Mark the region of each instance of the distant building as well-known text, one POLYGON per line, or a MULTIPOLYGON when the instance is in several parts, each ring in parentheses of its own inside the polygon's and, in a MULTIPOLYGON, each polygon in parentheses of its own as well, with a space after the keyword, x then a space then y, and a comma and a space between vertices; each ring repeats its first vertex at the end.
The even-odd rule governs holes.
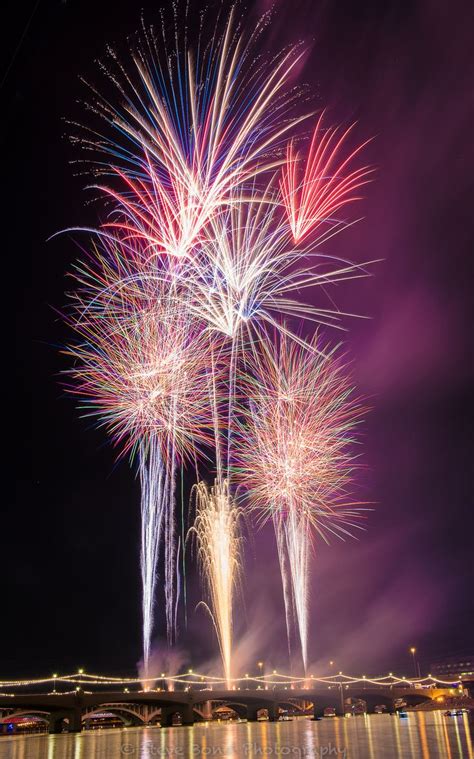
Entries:
POLYGON ((435 677, 442 679, 456 679, 461 675, 474 675, 474 654, 470 655, 466 655, 458 655, 444 658, 430 665, 430 674, 435 677))

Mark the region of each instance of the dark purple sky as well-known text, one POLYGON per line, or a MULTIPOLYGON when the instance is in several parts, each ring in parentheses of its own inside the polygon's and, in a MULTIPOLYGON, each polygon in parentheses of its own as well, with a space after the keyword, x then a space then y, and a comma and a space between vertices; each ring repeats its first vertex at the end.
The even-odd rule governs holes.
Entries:
MULTIPOLYGON (((359 489, 360 497, 375 503, 366 531, 357 542, 317 546, 312 589, 311 660, 322 670, 330 658, 344 671, 410 671, 408 646, 417 645, 424 669, 437 657, 474 650, 471 451, 472 369, 469 351, 470 266, 472 251, 472 51, 469 3, 337 1, 320 3, 278 1, 269 41, 273 46, 303 38, 310 50, 301 78, 312 86, 318 107, 328 106, 330 121, 358 121, 357 138, 376 137, 365 153, 378 172, 358 210, 365 219, 326 248, 359 261, 382 258, 371 277, 331 291, 340 307, 371 318, 345 322, 350 331, 343 337, 360 391, 373 406, 364 427, 364 461, 368 468, 359 489)), ((77 250, 65 236, 47 244, 46 238, 58 229, 90 219, 81 185, 67 162, 76 155, 65 139, 63 117, 69 116, 82 92, 77 75, 94 76, 94 61, 107 43, 123 40, 140 22, 136 2, 43 1, 35 12, 2 89, 4 192, 4 337, 11 337, 10 315, 16 318, 16 347, 4 348, 7 386, 3 398, 7 455, 3 482, 16 485, 4 511, 0 559, 4 589, 1 674, 37 674, 83 666, 100 672, 132 670, 140 655, 139 577, 138 566, 139 489, 125 462, 115 467, 114 454, 101 432, 89 429, 78 417, 72 399, 62 398, 57 375, 65 365, 55 347, 64 343, 67 334, 50 307, 64 305, 65 274, 77 250)), ((281 593, 271 531, 257 537, 247 556, 246 615, 239 611, 239 659, 264 657, 283 668, 285 651, 281 593)), ((190 608, 190 630, 182 635, 183 660, 209 660, 215 647, 209 622, 190 608)), ((23 3, 4 32, 8 63, 34 6, 23 3)), ((257 3, 247 19, 250 23, 266 3, 257 3)), ((142 3, 151 21, 156 3, 142 3)))

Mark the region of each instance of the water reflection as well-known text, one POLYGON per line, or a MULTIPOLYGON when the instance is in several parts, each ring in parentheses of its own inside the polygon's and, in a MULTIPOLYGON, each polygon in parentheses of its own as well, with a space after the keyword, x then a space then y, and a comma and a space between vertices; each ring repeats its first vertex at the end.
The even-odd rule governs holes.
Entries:
POLYGON ((407 720, 384 714, 343 718, 326 718, 318 722, 300 718, 285 722, 233 723, 200 723, 192 727, 158 728, 130 728, 119 730, 96 730, 76 735, 4 736, 0 737, 0 759, 119 759, 125 757, 136 759, 211 757, 234 759, 265 757, 287 757, 319 759, 324 756, 340 757, 344 759, 434 759, 474 759, 468 717, 446 717, 440 712, 410 713, 407 720))
POLYGON ((419 718, 419 729, 420 739, 422 751, 422 759, 429 759, 429 753, 427 736, 426 725, 426 718, 424 713, 420 713, 419 718))

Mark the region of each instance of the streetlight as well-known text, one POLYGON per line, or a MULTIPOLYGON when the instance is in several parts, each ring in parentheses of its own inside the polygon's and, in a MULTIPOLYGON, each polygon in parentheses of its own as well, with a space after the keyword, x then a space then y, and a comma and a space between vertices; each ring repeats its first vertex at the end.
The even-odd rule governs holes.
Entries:
POLYGON ((416 659, 416 648, 411 646, 410 650, 413 660, 413 664, 415 677, 421 677, 420 671, 419 664, 416 659))

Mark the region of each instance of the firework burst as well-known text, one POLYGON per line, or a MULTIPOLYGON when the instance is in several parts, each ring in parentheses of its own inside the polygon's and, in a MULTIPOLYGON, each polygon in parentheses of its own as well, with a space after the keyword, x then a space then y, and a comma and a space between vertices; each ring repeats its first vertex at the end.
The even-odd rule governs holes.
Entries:
MULTIPOLYGON (((247 490, 250 506, 257 514, 260 521, 272 520, 275 527, 282 571, 289 567, 290 583, 284 577, 284 588, 291 587, 305 667, 307 663, 309 564, 312 529, 327 542, 330 535, 343 537, 351 534, 351 529, 360 527, 361 508, 348 500, 347 490, 355 465, 353 450, 353 432, 363 413, 360 403, 352 397, 351 387, 344 373, 342 364, 335 359, 334 354, 322 355, 317 349, 316 337, 307 350, 282 335, 275 345, 265 340, 260 343, 259 350, 249 362, 251 373, 247 381, 248 405, 243 411, 244 418, 236 448, 237 476, 247 490)), ((291 612, 291 598, 285 593, 287 621, 291 612)))
POLYGON ((358 190, 368 182, 373 170, 366 166, 355 169, 350 168, 368 141, 346 153, 343 149, 353 128, 353 125, 341 133, 337 127, 323 130, 323 112, 318 119, 304 162, 296 150, 293 140, 288 144, 286 164, 283 169, 280 184, 284 204, 295 243, 320 230, 320 239, 327 239, 347 225, 335 217, 336 213, 348 204, 361 199, 358 190))
MULTIPOLYGON (((186 270, 190 306, 198 318, 204 320, 212 331, 222 334, 239 344, 253 340, 261 334, 264 327, 272 326, 281 332, 289 332, 278 317, 284 315, 337 327, 345 314, 332 308, 325 308, 299 301, 295 296, 305 289, 319 287, 367 276, 366 265, 356 265, 316 251, 318 240, 313 240, 310 244, 296 247, 291 239, 291 231, 282 214, 281 195, 273 189, 271 182, 266 188, 263 199, 257 191, 246 196, 214 217, 207 235, 196 249, 196 257, 186 270)), ((299 338, 293 333, 292 338, 298 343, 299 338)))
POLYGON ((115 295, 109 290, 105 291, 101 303, 94 297, 94 311, 80 309, 74 324, 75 330, 83 339, 67 351, 75 360, 74 368, 68 373, 73 377, 72 391, 83 398, 82 406, 87 416, 95 416, 125 453, 134 452, 141 441, 155 437, 160 442, 163 458, 192 459, 200 445, 212 442, 212 420, 209 415, 209 386, 208 377, 212 347, 208 337, 190 317, 185 308, 166 292, 154 290, 152 301, 146 292, 137 305, 136 291, 128 294, 122 286, 115 295))
POLYGON ((111 204, 110 218, 97 231, 104 236, 119 235, 124 244, 139 241, 144 256, 192 257, 195 244, 216 212, 231 202, 232 192, 281 165, 284 140, 290 130, 307 116, 295 116, 293 106, 300 93, 289 82, 304 53, 299 46, 293 46, 271 59, 270 65, 252 57, 251 51, 269 18, 263 17, 250 37, 242 32, 232 10, 226 20, 213 26, 213 35, 205 34, 203 20, 197 50, 189 49, 186 29, 175 27, 171 50, 164 18, 160 36, 145 28, 132 56, 132 74, 128 73, 113 50, 109 48, 107 60, 100 65, 109 82, 117 89, 122 105, 118 108, 92 86, 93 99, 86 106, 99 116, 102 124, 100 132, 86 130, 75 140, 91 153, 106 154, 92 163, 95 173, 108 176, 109 182, 94 186, 111 204))

